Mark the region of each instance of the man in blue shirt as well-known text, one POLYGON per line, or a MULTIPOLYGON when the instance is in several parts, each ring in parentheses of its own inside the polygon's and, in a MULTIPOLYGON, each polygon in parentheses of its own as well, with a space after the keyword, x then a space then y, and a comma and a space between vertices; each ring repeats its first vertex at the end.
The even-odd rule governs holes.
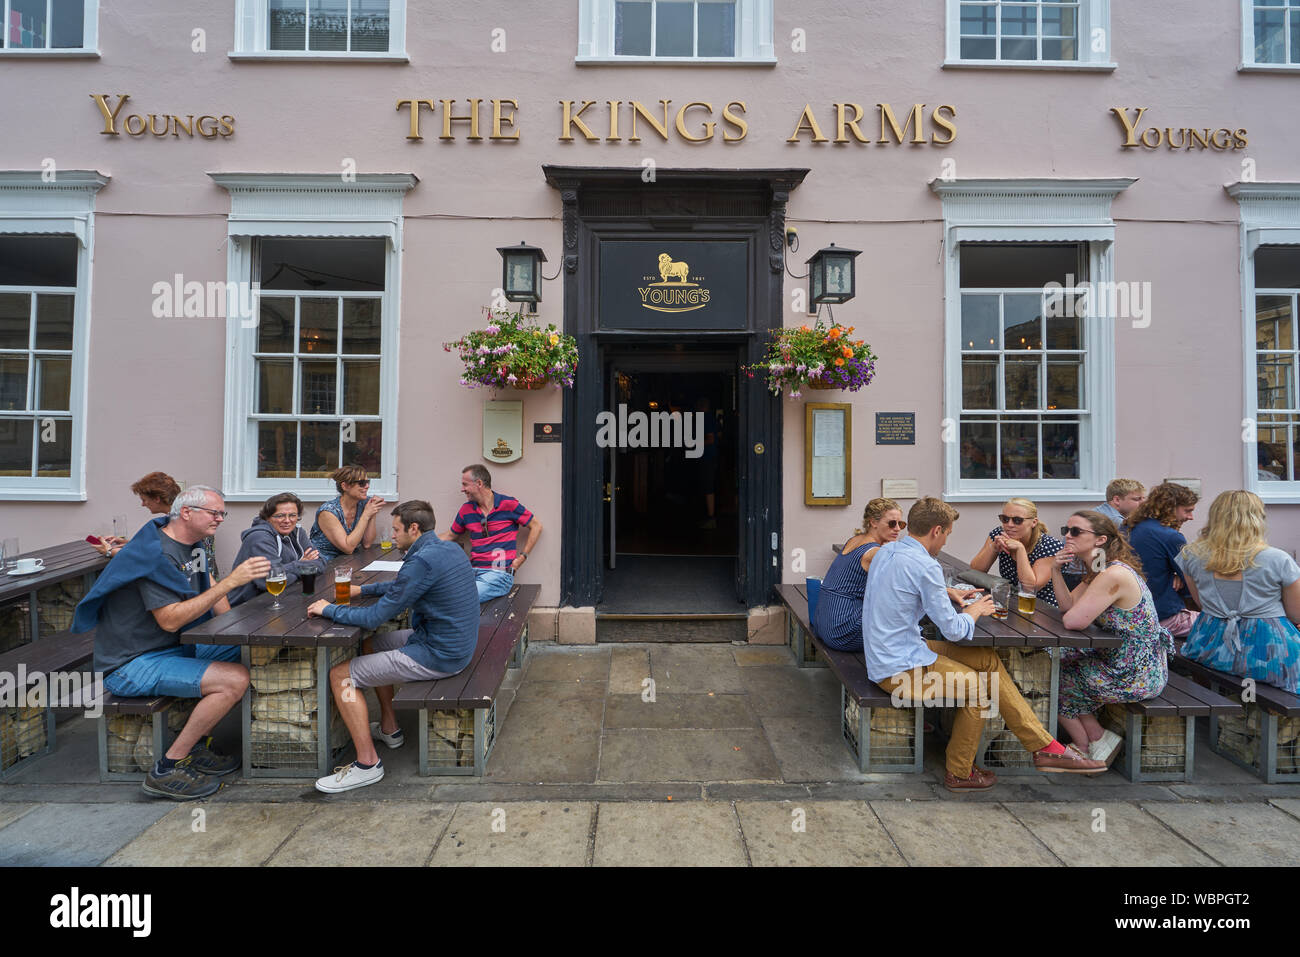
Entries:
MULTIPOLYGON (((977 618, 994 612, 992 597, 984 597, 958 612, 947 592, 937 556, 944 547, 959 513, 945 502, 929 497, 918 500, 908 512, 909 537, 882 545, 873 560, 863 602, 864 652, 869 678, 900 701, 929 701, 936 685, 954 690, 959 708, 947 750, 945 784, 950 791, 987 790, 997 782, 994 773, 974 766, 986 712, 978 698, 990 693, 996 713, 1000 712, 1007 726, 1033 756, 1036 769, 1048 772, 1101 773, 1107 766, 1061 745, 1046 731, 1020 693, 993 647, 964 647, 953 643, 971 640, 977 618), (927 641, 922 637, 918 622, 926 614, 949 641, 927 641)), ((942 705, 952 692, 944 692, 935 703, 942 705)))
POLYGON ((1127 537, 1127 530, 1123 527, 1126 520, 1145 500, 1145 489, 1142 483, 1132 479, 1116 478, 1109 483, 1106 490, 1106 502, 1095 506, 1094 510, 1104 515, 1113 522, 1118 530, 1127 537))
POLYGON ((400 747, 404 739, 392 706, 395 685, 410 681, 431 680, 456 674, 467 666, 476 648, 480 607, 474 574, 462 547, 431 534, 436 524, 432 508, 426 501, 410 500, 392 509, 392 528, 395 545, 406 552, 403 564, 395 580, 350 587, 350 597, 381 595, 380 602, 367 606, 337 605, 321 599, 310 606, 307 613, 372 630, 410 607, 413 628, 370 637, 362 646, 365 654, 331 668, 330 679, 334 700, 356 746, 356 760, 336 773, 318 779, 316 789, 332 794, 381 781, 385 773, 372 739, 377 738, 391 748, 400 747), (374 687, 381 711, 381 721, 369 723, 366 699, 356 689, 374 687))

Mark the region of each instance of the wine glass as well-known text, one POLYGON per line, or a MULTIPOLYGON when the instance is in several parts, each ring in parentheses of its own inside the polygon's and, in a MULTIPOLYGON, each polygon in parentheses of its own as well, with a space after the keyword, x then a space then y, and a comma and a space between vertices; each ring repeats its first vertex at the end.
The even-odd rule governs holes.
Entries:
POLYGON ((268 593, 273 596, 273 601, 269 608, 278 609, 283 607, 277 597, 285 590, 287 579, 284 568, 272 568, 265 581, 268 593))

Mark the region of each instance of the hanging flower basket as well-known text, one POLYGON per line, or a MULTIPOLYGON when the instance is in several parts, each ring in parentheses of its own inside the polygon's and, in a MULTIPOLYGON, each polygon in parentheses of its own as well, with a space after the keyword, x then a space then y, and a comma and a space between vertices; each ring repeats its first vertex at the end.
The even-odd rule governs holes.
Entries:
POLYGON ((558 388, 572 386, 578 360, 576 340, 560 332, 551 324, 543 328, 533 324, 523 313, 494 312, 486 309, 490 322, 483 328, 467 333, 457 340, 443 344, 446 351, 456 350, 465 367, 459 383, 468 388, 486 387, 536 390, 551 384, 558 388))
POLYGON ((855 328, 836 325, 826 328, 819 321, 815 327, 785 328, 774 330, 764 360, 745 368, 751 378, 757 373, 766 376, 768 389, 777 396, 787 389, 791 398, 799 398, 802 386, 817 390, 837 389, 855 391, 870 383, 874 377, 876 358, 865 341, 849 338, 855 328))

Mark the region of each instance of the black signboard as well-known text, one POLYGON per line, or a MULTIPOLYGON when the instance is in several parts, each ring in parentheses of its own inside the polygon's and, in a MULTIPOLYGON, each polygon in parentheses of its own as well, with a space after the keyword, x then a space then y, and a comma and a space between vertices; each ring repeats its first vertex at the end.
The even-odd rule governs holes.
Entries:
POLYGON ((914 445, 916 441, 914 412, 904 412, 892 413, 876 412, 876 445, 914 445))
POLYGON ((561 442, 561 423, 539 423, 534 423, 534 443, 546 443, 550 442, 557 443, 561 442))
POLYGON ((599 244, 599 327, 610 329, 745 329, 748 324, 748 244, 743 241, 672 241, 654 242, 606 240, 599 244))

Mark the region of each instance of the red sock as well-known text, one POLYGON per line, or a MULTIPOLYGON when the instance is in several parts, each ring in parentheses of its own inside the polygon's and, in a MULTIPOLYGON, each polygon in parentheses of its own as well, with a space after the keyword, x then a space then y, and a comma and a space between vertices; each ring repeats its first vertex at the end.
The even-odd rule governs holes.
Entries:
POLYGON ((1066 748, 1058 741, 1054 739, 1047 746, 1041 749, 1041 753, 1046 753, 1050 755, 1058 755, 1066 753, 1066 748))

